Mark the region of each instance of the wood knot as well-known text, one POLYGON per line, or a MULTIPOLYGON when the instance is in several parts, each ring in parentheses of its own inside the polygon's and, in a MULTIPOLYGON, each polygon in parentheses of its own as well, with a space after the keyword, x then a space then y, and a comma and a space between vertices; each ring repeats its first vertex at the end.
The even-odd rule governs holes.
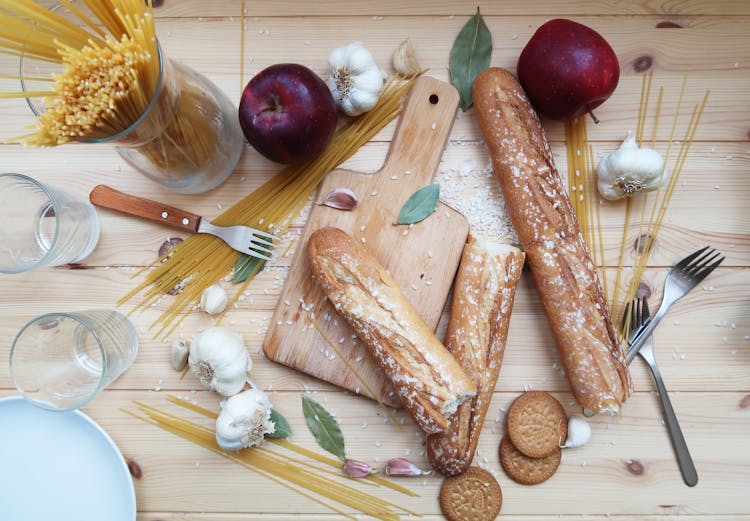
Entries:
POLYGON ((750 407, 750 394, 748 394, 741 399, 739 403, 739 408, 744 409, 750 407))
POLYGON ((655 238, 649 234, 641 234, 634 240, 633 247, 636 254, 640 255, 645 252, 650 253, 655 245, 655 238))
POLYGON ((130 459, 127 462, 127 466, 129 471, 133 478, 138 479, 142 479, 142 469, 134 460, 130 459))
POLYGON ((645 471, 643 464, 637 460, 630 459, 626 461, 626 469, 632 474, 638 476, 643 475, 645 471))
POLYGON ((156 8, 160 7, 165 4, 165 0, 151 0, 152 2, 153 7, 156 8))
POLYGON ((656 24, 656 28, 682 28, 684 27, 680 24, 674 21, 663 21, 656 24))
POLYGON ((649 55, 644 55, 635 59, 633 63, 633 67, 634 71, 638 73, 642 73, 648 71, 653 65, 653 57, 649 55))
POLYGON ((642 298, 647 299, 651 297, 652 293, 652 289, 650 285, 645 281, 641 281, 638 285, 635 295, 636 298, 642 298))

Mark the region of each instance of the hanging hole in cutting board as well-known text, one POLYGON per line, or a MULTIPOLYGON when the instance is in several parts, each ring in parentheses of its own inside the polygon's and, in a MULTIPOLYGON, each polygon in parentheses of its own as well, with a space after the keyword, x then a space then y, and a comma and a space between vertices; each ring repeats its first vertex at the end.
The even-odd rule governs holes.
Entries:
POLYGON ((434 105, 438 104, 439 98, 436 94, 432 94, 429 98, 429 102, 434 105))

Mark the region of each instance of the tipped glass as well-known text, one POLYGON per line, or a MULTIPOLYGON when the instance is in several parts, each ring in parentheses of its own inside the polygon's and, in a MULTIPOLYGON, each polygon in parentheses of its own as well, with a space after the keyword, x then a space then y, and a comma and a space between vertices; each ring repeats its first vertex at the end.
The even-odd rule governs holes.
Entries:
POLYGON ((22 174, 6 173, 0 175, 0 273, 18 273, 44 266, 56 266, 80 261, 89 255, 96 246, 100 232, 100 225, 96 211, 89 201, 50 187, 22 174))
POLYGON ((72 313, 49 313, 35 318, 23 327, 14 340, 10 355, 10 374, 17 389, 27 401, 48 410, 63 411, 82 407, 132 365, 138 352, 138 335, 132 323, 120 313, 110 310, 90 310, 72 313))

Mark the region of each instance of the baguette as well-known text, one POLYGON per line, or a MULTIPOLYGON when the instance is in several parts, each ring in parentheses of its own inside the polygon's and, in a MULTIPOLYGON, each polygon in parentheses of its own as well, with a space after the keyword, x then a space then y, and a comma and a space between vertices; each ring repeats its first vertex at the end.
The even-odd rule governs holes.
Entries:
POLYGON ((503 358, 516 287, 523 268, 524 254, 517 248, 509 245, 482 241, 470 237, 463 253, 454 289, 450 318, 446 336, 446 346, 476 385, 477 393, 473 398, 462 403, 455 414, 450 418, 450 428, 444 433, 429 436, 427 440, 427 453, 433 468, 440 473, 451 476, 465 472, 473 460, 480 433, 495 387, 503 358))
POLYGON ((631 380, 612 323, 595 267, 589 255, 574 212, 553 161, 550 149, 540 122, 519 83, 509 71, 491 67, 480 74, 473 85, 473 98, 481 131, 491 155, 494 173, 501 187, 509 214, 524 249, 570 385, 577 401, 581 406, 599 413, 617 413, 631 391, 631 380))
POLYGON ((461 403, 476 394, 476 387, 448 351, 435 336, 403 294, 393 279, 365 249, 345 232, 337 228, 325 227, 314 232, 309 238, 308 253, 313 273, 336 310, 346 319, 369 350, 392 383, 404 406, 424 433, 431 434, 445 431, 449 426, 449 418, 461 403))

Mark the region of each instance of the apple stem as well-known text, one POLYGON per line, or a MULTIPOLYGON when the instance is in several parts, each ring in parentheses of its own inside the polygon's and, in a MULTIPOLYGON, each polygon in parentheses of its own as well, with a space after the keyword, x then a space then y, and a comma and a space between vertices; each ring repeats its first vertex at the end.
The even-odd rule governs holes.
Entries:
POLYGON ((600 120, 596 117, 589 105, 587 103, 586 108, 589 115, 590 115, 593 120, 595 124, 599 124, 600 120))

